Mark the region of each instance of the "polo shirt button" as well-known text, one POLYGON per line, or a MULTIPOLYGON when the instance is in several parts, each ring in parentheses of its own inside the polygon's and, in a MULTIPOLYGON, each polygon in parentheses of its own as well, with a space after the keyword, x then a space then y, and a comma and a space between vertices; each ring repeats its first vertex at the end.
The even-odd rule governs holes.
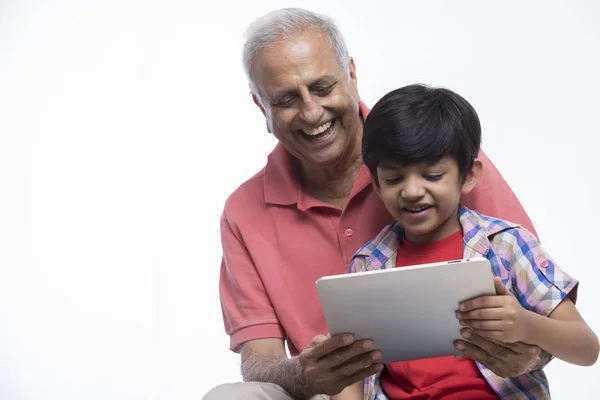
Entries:
POLYGON ((351 237, 353 234, 353 230, 351 228, 347 228, 344 232, 347 237, 351 237))

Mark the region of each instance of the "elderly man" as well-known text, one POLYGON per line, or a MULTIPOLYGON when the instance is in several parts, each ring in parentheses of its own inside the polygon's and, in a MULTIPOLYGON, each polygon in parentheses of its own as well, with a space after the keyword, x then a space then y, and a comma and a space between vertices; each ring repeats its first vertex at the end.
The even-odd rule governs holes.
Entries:
MULTIPOLYGON (((279 141, 263 169, 237 189, 226 202, 221 222, 223 253, 220 280, 220 290, 225 327, 231 339, 231 350, 241 353, 244 382, 219 386, 206 395, 204 399, 277 399, 308 398, 357 399, 363 396, 343 388, 381 371, 380 353, 369 340, 355 341, 349 334, 329 337, 314 283, 320 276, 346 273, 356 250, 379 232, 391 218, 373 190, 369 173, 360 158, 363 121, 369 111, 358 95, 355 63, 349 55, 342 35, 329 18, 301 9, 282 9, 260 18, 250 26, 243 51, 243 60, 254 102, 265 116, 267 128, 279 141), (292 358, 286 356, 286 342, 292 358)), ((459 341, 457 345, 467 357, 480 362, 496 374, 497 382, 488 382, 497 393, 526 391, 526 388, 508 387, 500 377, 513 377, 539 367, 549 357, 538 348, 519 343, 513 344, 491 343, 471 333, 470 343, 459 341)), ((531 222, 514 194, 488 158, 482 153, 486 173, 478 188, 462 202, 484 213, 520 223, 533 231, 531 222)))

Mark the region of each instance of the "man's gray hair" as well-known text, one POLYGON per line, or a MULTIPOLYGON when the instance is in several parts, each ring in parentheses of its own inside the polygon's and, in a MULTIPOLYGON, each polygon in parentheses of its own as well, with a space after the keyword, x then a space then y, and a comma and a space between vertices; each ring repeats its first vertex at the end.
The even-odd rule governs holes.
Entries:
POLYGON ((327 39, 334 50, 337 61, 348 77, 350 57, 344 38, 332 19, 327 16, 299 8, 283 8, 269 13, 259 18, 250 24, 246 32, 246 38, 243 48, 243 66, 248 79, 251 92, 258 95, 251 68, 257 53, 263 48, 269 47, 283 39, 291 37, 299 33, 304 33, 311 30, 316 30, 325 34, 327 39))

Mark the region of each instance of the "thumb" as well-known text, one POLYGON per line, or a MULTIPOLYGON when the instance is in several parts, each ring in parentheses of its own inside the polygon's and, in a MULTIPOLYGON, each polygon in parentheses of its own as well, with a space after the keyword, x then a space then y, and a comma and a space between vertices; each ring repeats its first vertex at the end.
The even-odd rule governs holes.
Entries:
POLYGON ((501 279, 497 277, 494 277, 494 284, 497 296, 498 295, 507 295, 511 294, 508 290, 504 285, 501 279))
POLYGON ((309 347, 313 347, 329 339, 329 337, 321 334, 314 336, 313 338, 308 346, 309 347))

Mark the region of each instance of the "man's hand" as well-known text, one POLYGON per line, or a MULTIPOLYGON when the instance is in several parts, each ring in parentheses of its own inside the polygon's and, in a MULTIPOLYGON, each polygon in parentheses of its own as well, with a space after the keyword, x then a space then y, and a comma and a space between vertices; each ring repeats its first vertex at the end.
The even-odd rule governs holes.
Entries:
POLYGON ((319 394, 334 395, 339 393, 346 387, 369 376, 378 373, 383 369, 383 365, 379 363, 381 359, 381 352, 373 349, 372 341, 366 340, 354 341, 352 335, 345 334, 332 337, 317 335, 298 357, 301 367, 302 385, 304 394, 309 398, 314 395, 319 394))
POLYGON ((504 378, 515 377, 528 373, 536 369, 545 361, 543 357, 548 354, 544 352, 537 346, 529 345, 521 342, 509 343, 504 343, 493 340, 487 340, 466 328, 461 331, 461 336, 470 342, 460 340, 455 343, 455 347, 463 353, 460 357, 469 358, 482 364, 497 375, 504 378))
POLYGON ((497 295, 493 296, 483 296, 461 303, 456 315, 459 320, 461 325, 469 328, 480 336, 489 339, 507 343, 522 342, 527 342, 528 326, 530 322, 530 317, 531 312, 523 308, 515 297, 508 290, 503 284, 500 278, 495 277, 494 282, 497 295))

